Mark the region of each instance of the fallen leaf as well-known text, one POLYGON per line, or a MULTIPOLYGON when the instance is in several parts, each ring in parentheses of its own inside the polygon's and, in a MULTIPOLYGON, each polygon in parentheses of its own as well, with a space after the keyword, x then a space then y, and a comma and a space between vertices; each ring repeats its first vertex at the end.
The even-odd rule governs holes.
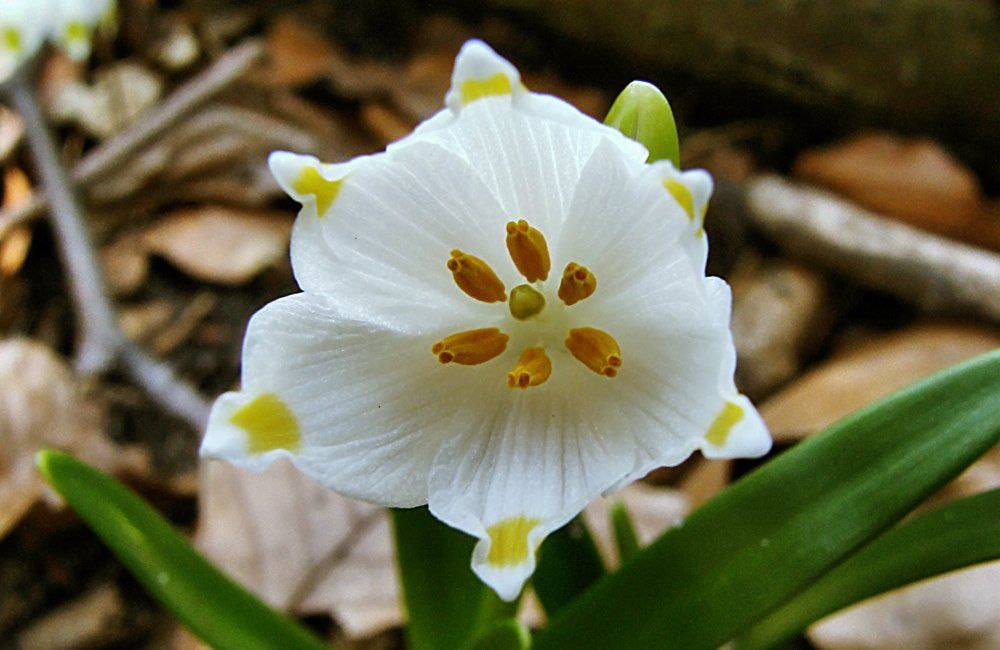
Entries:
POLYGON ((117 587, 107 582, 94 588, 83 595, 53 610, 30 623, 18 636, 16 647, 20 650, 65 650, 85 648, 108 647, 123 633, 124 604, 117 587))
POLYGON ((377 102, 368 102, 361 107, 360 116, 363 123, 383 146, 400 139, 413 130, 414 124, 406 120, 391 109, 377 102))
POLYGON ((148 341, 166 326, 170 322, 175 310, 174 306, 170 301, 163 299, 155 299, 141 303, 129 305, 121 308, 118 316, 119 326, 128 338, 137 342, 144 343, 148 341))
POLYGON ((297 86, 306 85, 317 81, 329 73, 334 52, 329 40, 322 33, 298 20, 286 17, 279 17, 271 22, 266 35, 266 44, 268 56, 268 64, 264 73, 270 81, 278 85, 297 86))
POLYGON ((112 292, 117 296, 125 296, 133 294, 144 284, 149 272, 149 253, 143 241, 142 236, 134 232, 128 232, 118 237, 112 242, 100 248, 99 256, 104 276, 112 292))
POLYGON ((740 388, 753 399, 759 399, 792 377, 799 371, 805 357, 815 349, 829 331, 832 324, 829 307, 830 286, 822 275, 802 265, 784 260, 774 260, 754 267, 733 281, 732 331, 739 361, 736 371, 736 381, 740 388))
POLYGON ((166 32, 163 36, 152 48, 152 55, 159 65, 172 72, 182 71, 197 62, 201 54, 201 46, 191 26, 179 20, 171 20, 166 27, 166 32))
POLYGON ((0 163, 5 163, 9 157, 19 145, 23 138, 24 134, 24 125, 23 121, 18 114, 5 107, 0 107, 0 163))
POLYGON ((808 630, 808 639, 822 650, 993 650, 1000 647, 1000 600, 997 596, 997 587, 1000 583, 1000 562, 993 562, 977 567, 969 568, 898 590, 867 601, 820 621, 808 630))
POLYGON ((35 469, 34 456, 39 449, 48 447, 64 450, 108 472, 140 472, 149 465, 145 454, 135 448, 121 448, 103 435, 103 413, 95 404, 81 397, 74 375, 64 361, 43 344, 26 339, 8 339, 0 341, 0 539, 4 536, 45 492, 44 483, 35 469))
POLYGON ((995 329, 973 325, 940 323, 915 325, 900 331, 855 344, 852 348, 839 353, 802 376, 766 401, 760 411, 776 442, 788 442, 800 439, 824 428, 860 408, 864 407, 896 390, 943 369, 1000 346, 1000 334, 995 329))
POLYGON ((198 547, 222 569, 277 608, 299 614, 329 613, 351 638, 364 638, 402 622, 388 519, 383 509, 347 499, 313 482, 286 461, 279 461, 259 474, 222 463, 209 461, 202 464, 200 490, 201 514, 196 539, 198 547))
POLYGON ((994 249, 1000 248, 1000 220, 987 214, 975 175, 934 142, 926 139, 907 139, 884 133, 865 133, 828 147, 803 153, 797 160, 793 172, 799 177, 827 187, 870 209, 937 233, 994 249))
POLYGON ((60 86, 53 96, 50 111, 55 119, 65 122, 74 122, 90 134, 100 139, 105 138, 118 132, 133 122, 144 112, 159 101, 163 91, 163 80, 155 73, 137 62, 121 61, 101 68, 96 74, 94 84, 90 85, 77 81, 71 81, 60 86))
POLYGON ((203 206, 195 208, 178 210, 163 217, 145 232, 144 241, 149 250, 167 259, 190 276, 204 281, 233 286, 245 283, 262 271, 287 257, 292 221, 286 213, 242 210, 218 206, 203 206))

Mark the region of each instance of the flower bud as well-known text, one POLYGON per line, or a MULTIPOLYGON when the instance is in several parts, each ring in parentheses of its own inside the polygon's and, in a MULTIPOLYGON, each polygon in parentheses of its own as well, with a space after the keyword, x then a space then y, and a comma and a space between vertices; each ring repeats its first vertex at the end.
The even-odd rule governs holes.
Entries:
POLYGON ((657 87, 649 83, 641 81, 632 81, 616 98, 605 119, 605 123, 645 146, 649 153, 648 162, 666 159, 671 161, 675 167, 680 167, 680 156, 677 130, 672 111, 667 99, 657 87))

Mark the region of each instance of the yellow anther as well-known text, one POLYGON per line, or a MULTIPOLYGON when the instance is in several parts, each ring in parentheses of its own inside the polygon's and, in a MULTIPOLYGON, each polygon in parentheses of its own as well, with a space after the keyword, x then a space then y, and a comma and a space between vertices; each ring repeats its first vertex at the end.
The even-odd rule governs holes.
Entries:
POLYGON ((530 386, 536 386, 545 382, 551 374, 552 364, 542 347, 530 347, 523 351, 517 363, 507 376, 508 387, 525 389, 530 386))
POLYGON ((483 328, 453 334, 436 343, 431 349, 441 364, 454 363, 462 365, 475 365, 483 363, 492 359, 503 353, 506 348, 509 337, 497 328, 483 328))
POLYGON ((509 304, 509 308, 512 316, 519 320, 526 320, 539 314, 545 308, 545 298, 541 293, 529 285, 523 284, 512 289, 509 304))
POLYGON ((566 266, 558 291, 558 296, 566 305, 570 306, 590 296, 595 292, 597 285, 596 276, 585 267, 571 262, 566 266))
POLYGON ((621 352, 617 342, 610 334, 598 329, 585 327, 571 329, 567 338, 565 344, 573 356, 595 372, 604 376, 611 377, 616 376, 622 364, 621 352))
POLYGON ((486 262, 479 258, 462 252, 456 249, 451 251, 451 257, 447 262, 447 267, 452 273, 456 284, 468 295, 477 300, 489 303, 505 301, 507 297, 504 284, 486 262))
POLYGON ((340 191, 343 179, 331 181, 322 176, 315 167, 308 166, 303 168, 296 180, 292 185, 295 192, 304 195, 312 195, 315 199, 317 216, 323 217, 335 201, 340 191))
POLYGON ((516 222, 512 221, 506 224, 506 244, 509 252, 519 272, 530 282, 547 279, 551 266, 548 248, 544 237, 540 231, 532 227, 524 219, 516 222))

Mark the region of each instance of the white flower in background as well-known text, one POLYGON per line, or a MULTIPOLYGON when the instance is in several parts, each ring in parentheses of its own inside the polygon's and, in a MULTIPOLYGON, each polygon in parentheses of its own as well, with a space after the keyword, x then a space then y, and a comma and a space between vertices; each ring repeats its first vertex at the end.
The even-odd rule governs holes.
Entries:
POLYGON ((90 56, 95 31, 100 30, 107 32, 115 30, 117 19, 117 8, 115 0, 49 0, 55 7, 51 28, 52 42, 74 60, 83 60, 90 56))
POLYGON ((7 80, 20 65, 38 52, 47 37, 71 58, 81 60, 89 57, 95 30, 111 31, 115 28, 117 17, 117 6, 115 0, 3 0, 0 10, 0 82, 7 80))
POLYGON ((271 170, 288 193, 303 204, 290 243, 293 269, 303 292, 268 304, 250 320, 243 350, 243 390, 221 395, 213 409, 201 454, 258 469, 285 455, 316 480, 345 495, 387 506, 408 507, 426 503, 440 520, 480 538, 472 559, 473 570, 505 599, 514 599, 535 568, 535 551, 544 537, 579 513, 590 500, 663 465, 677 465, 697 449, 710 458, 764 455, 771 438, 754 408, 733 386, 735 353, 729 330, 730 292, 723 280, 704 276, 707 247, 701 223, 713 183, 704 171, 679 172, 668 162, 645 164, 646 149, 555 98, 526 91, 515 68, 478 40, 461 48, 445 108, 385 152, 336 165, 285 152, 271 154, 271 170))
POLYGON ((49 29, 49 18, 51 14, 47 0, 3 0, 0 10, 0 83, 8 79, 22 63, 32 57, 41 47, 49 29))

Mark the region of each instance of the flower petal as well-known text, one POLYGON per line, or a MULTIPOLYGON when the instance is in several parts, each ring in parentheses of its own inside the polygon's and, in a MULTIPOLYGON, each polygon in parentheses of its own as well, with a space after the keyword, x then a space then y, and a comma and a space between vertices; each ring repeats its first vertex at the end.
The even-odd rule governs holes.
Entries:
POLYGON ((457 249, 484 260, 502 279, 512 280, 518 276, 504 247, 506 218, 489 191, 466 162, 437 144, 418 142, 397 151, 353 161, 339 188, 335 204, 321 220, 304 211, 300 216, 292 233, 291 256, 296 278, 303 290, 356 296, 355 302, 365 302, 382 318, 392 319, 395 314, 410 322, 422 318, 429 329, 439 327, 444 319, 476 315, 493 319, 500 311, 470 298, 459 288, 447 266, 452 251, 457 249))
POLYGON ((704 271, 707 258, 708 245, 704 230, 704 220, 709 200, 713 190, 713 182, 711 177, 706 171, 698 169, 681 172, 669 161, 664 160, 652 164, 649 171, 658 181, 674 203, 680 206, 689 220, 686 236, 680 240, 700 271, 704 271))
POLYGON ((291 197, 303 205, 303 214, 314 217, 325 217, 330 211, 339 194, 344 179, 351 168, 365 157, 357 158, 347 163, 335 164, 326 164, 319 161, 315 156, 298 154, 284 151, 276 151, 271 153, 268 159, 269 168, 283 190, 291 197))
POLYGON ((224 394, 214 405, 200 453, 255 469, 266 467, 276 457, 287 456, 307 475, 342 494, 383 505, 412 506, 427 502, 427 477, 456 403, 460 403, 479 375, 434 363, 430 350, 435 337, 390 329, 371 319, 358 318, 359 306, 343 307, 330 297, 297 293, 269 304, 251 319, 244 345, 242 391, 224 394))
POLYGON ((592 373, 594 382, 584 381, 565 366, 556 368, 547 383, 527 390, 488 391, 456 415, 431 474, 429 502, 432 513, 443 521, 479 538, 471 564, 477 575, 507 601, 515 598, 536 567, 535 551, 545 537, 580 512, 586 504, 639 465, 648 466, 651 460, 629 430, 630 424, 598 388, 602 379, 592 373))
POLYGON ((478 39, 472 39, 464 43, 457 56, 452 75, 452 85, 445 98, 445 105, 457 114, 464 107, 485 97, 506 97, 508 101, 525 92, 518 70, 508 61, 496 54, 494 50, 478 39))
POLYGON ((606 141, 595 149, 582 172, 554 258, 554 268, 562 269, 571 262, 586 266, 597 278, 597 288, 594 297, 573 306, 584 319, 591 309, 601 308, 602 313, 617 311, 638 317, 648 314, 655 318, 662 312, 683 309, 699 310, 704 290, 698 277, 704 273, 694 266, 681 242, 688 227, 688 219, 652 176, 627 164, 614 146, 606 141))
POLYGON ((25 61, 33 56, 40 48, 45 37, 48 25, 45 19, 49 12, 30 2, 6 2, 0 12, 0 82, 5 80, 25 61))

